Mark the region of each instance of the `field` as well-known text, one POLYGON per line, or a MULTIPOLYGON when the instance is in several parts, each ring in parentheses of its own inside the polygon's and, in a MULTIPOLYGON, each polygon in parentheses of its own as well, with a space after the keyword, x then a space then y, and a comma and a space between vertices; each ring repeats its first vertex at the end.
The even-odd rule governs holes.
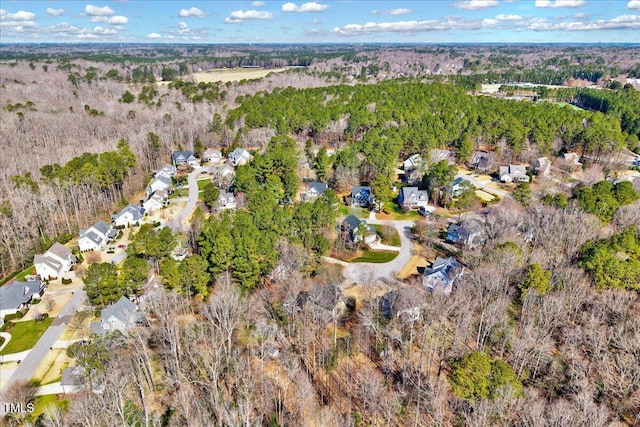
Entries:
POLYGON ((42 335, 51 324, 55 318, 49 317, 39 322, 32 321, 20 322, 16 323, 11 329, 7 331, 11 334, 11 340, 0 353, 1 354, 8 354, 15 353, 31 349, 37 342, 42 335))
POLYGON ((198 83, 203 82, 207 83, 210 82, 221 82, 223 83, 247 79, 257 79, 262 78, 271 73, 279 73, 287 70, 289 68, 277 68, 273 69, 255 68, 237 68, 233 69, 215 69, 194 73, 193 76, 194 80, 198 83))

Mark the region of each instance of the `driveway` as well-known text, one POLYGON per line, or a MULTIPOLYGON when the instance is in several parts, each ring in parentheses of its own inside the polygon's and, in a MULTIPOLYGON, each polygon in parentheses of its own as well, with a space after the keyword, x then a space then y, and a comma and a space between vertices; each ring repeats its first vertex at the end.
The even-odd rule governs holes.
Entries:
POLYGON ((411 229, 415 222, 411 220, 405 220, 397 221, 389 220, 367 219, 368 224, 387 224, 393 226, 398 231, 401 241, 401 245, 398 256, 393 260, 387 263, 353 263, 349 264, 344 268, 343 273, 345 279, 344 284, 347 285, 357 282, 361 282, 376 279, 394 279, 396 275, 409 261, 413 254, 413 242, 411 239, 411 229))
POLYGON ((456 178, 460 177, 470 182, 476 188, 495 195, 502 199, 509 196, 508 192, 500 188, 497 182, 493 182, 491 177, 488 175, 479 175, 471 172, 465 169, 459 167, 457 172, 456 178))
POLYGON ((18 366, 2 388, 2 390, 6 390, 11 384, 22 381, 26 382, 31 378, 38 367, 47 354, 62 334, 67 325, 75 313, 82 305, 86 298, 86 293, 82 290, 77 290, 69 301, 60 312, 58 317, 54 320, 52 324, 44 333, 36 344, 20 362, 18 366))
POLYGON ((188 176, 188 184, 189 192, 187 204, 184 209, 173 218, 166 223, 174 232, 179 232, 188 231, 190 227, 188 224, 182 224, 185 219, 190 218, 198 202, 199 192, 197 181, 197 176, 204 173, 211 173, 212 168, 206 167, 204 168, 200 167, 193 170, 188 176))

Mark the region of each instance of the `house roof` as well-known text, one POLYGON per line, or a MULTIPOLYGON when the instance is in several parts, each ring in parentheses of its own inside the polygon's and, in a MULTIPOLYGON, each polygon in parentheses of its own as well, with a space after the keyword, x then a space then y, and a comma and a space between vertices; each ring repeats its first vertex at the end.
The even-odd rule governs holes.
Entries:
POLYGON ((447 230, 447 234, 452 236, 456 241, 461 240, 466 240, 469 238, 469 234, 468 230, 464 227, 460 225, 455 224, 451 224, 448 228, 447 230))
POLYGON ((350 230, 355 230, 359 226, 362 221, 362 220, 353 215, 350 215, 345 218, 344 223, 346 223, 348 226, 350 230))
POLYGON ((211 148, 207 148, 203 153, 202 155, 203 157, 207 157, 216 155, 217 156, 221 156, 221 151, 216 149, 211 148))
POLYGON ((60 382, 61 386, 76 386, 83 385, 85 381, 84 374, 84 369, 80 366, 75 366, 73 367, 68 367, 63 370, 60 382))
POLYGON ((413 194, 417 196, 419 198, 423 197, 424 199, 428 199, 428 195, 426 190, 418 190, 418 187, 402 187, 401 190, 402 199, 407 200, 413 194))
POLYGON ((85 233, 83 233, 80 237, 81 239, 85 238, 91 241, 97 245, 101 244, 103 240, 103 237, 102 237, 93 231, 89 231, 85 233))
POLYGON ((101 220, 98 221, 91 227, 95 230, 101 233, 106 236, 109 232, 111 228, 111 226, 105 222, 101 220))
POLYGON ((413 154, 403 162, 403 166, 407 169, 411 169, 416 167, 420 165, 423 161, 423 160, 420 154, 413 154))
POLYGON ((320 195, 321 194, 328 188, 326 183, 320 182, 309 182, 308 185, 309 191, 313 190, 314 191, 320 195))
POLYGON ((124 323, 129 323, 132 317, 136 310, 135 304, 126 297, 122 296, 115 304, 111 304, 104 308, 101 312, 101 318, 103 321, 108 319, 113 316, 124 323))
POLYGON ((135 221, 139 220, 142 216, 144 209, 142 208, 137 204, 130 204, 124 208, 117 214, 112 216, 112 219, 116 219, 126 214, 127 213, 131 213, 134 221, 135 221))
POLYGON ((163 185, 164 187, 168 188, 171 186, 172 182, 171 178, 163 174, 161 174, 154 178, 154 180, 150 183, 150 187, 154 185, 154 183, 159 183, 163 185))
POLYGON ((22 304, 29 302, 33 294, 38 294, 42 286, 42 282, 38 281, 29 281, 25 282, 19 281, 15 281, 11 283, 0 287, 0 310, 18 309, 22 304))
POLYGON ((371 187, 367 186, 353 186, 352 189, 351 195, 352 197, 356 197, 359 195, 361 195, 368 198, 371 193, 371 187))
POLYGON ((172 159, 175 161, 181 159, 179 158, 184 158, 185 162, 186 161, 192 158, 195 159, 195 156, 194 156, 192 151, 177 151, 172 153, 172 159))
POLYGON ((34 265, 43 264, 47 265, 49 267, 53 270, 55 271, 59 271, 61 269, 62 265, 60 262, 50 257, 46 256, 42 254, 36 254, 34 257, 34 265))
POLYGON ((226 190, 220 190, 219 195, 219 199, 220 199, 226 202, 227 201, 232 198, 235 199, 235 197, 233 193, 225 191, 226 190))
POLYGON ((62 259, 67 259, 71 254, 71 250, 65 246, 57 242, 56 242, 45 252, 45 256, 48 254, 52 254, 62 259))

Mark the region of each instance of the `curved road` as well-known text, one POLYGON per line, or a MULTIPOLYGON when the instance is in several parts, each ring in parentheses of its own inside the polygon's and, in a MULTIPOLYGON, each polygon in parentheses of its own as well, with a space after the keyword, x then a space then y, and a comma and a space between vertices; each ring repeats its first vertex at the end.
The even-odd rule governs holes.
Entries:
POLYGON ((20 363, 1 390, 6 390, 11 384, 22 381, 27 382, 32 376, 42 361, 58 339, 62 334, 67 324, 84 302, 87 294, 81 289, 76 289, 72 297, 60 312, 58 316, 20 363))
POLYGON ((410 237, 411 234, 410 229, 414 226, 414 221, 410 220, 404 220, 396 221, 388 220, 368 219, 366 223, 373 224, 386 224, 391 225, 398 231, 401 242, 401 246, 399 254, 395 259, 387 263, 355 263, 349 264, 344 268, 343 273, 346 285, 356 282, 368 281, 374 279, 393 279, 398 272, 408 263, 413 254, 413 242, 410 237))
POLYGON ((188 231, 190 227, 188 224, 183 224, 183 221, 191 216, 198 202, 199 192, 197 181, 197 176, 204 173, 210 173, 213 168, 204 168, 200 167, 193 170, 188 176, 188 184, 189 192, 187 204, 184 209, 168 222, 168 226, 175 232, 181 232, 188 231))

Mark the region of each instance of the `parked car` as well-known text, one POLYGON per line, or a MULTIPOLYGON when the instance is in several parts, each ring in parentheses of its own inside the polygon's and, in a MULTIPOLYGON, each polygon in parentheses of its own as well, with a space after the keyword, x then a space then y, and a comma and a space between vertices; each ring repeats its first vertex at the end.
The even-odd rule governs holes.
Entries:
POLYGON ((119 247, 117 248, 122 249, 126 249, 127 246, 125 244, 121 244, 117 246, 119 247))

